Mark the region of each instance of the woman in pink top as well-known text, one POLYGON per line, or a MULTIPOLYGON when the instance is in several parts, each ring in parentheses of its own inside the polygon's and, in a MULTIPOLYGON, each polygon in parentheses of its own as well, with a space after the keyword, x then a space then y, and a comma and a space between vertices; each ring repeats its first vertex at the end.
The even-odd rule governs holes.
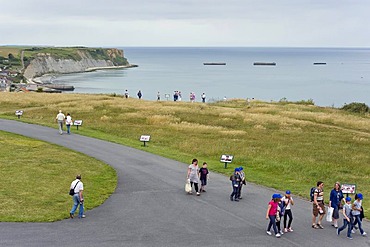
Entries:
POLYGON ((275 234, 276 237, 279 238, 281 236, 279 232, 277 231, 276 220, 277 215, 278 211, 278 204, 280 200, 283 197, 279 194, 273 194, 272 196, 272 200, 269 202, 268 207, 266 214, 266 218, 267 220, 270 219, 266 232, 269 235, 271 235, 271 227, 273 227, 275 234))

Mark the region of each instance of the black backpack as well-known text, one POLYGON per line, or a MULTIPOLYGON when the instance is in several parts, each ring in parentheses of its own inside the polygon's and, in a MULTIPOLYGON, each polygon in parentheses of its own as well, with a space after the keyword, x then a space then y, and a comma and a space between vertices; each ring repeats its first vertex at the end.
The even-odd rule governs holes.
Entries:
POLYGON ((312 187, 310 191, 310 201, 313 202, 314 200, 314 195, 316 188, 317 187, 312 187))

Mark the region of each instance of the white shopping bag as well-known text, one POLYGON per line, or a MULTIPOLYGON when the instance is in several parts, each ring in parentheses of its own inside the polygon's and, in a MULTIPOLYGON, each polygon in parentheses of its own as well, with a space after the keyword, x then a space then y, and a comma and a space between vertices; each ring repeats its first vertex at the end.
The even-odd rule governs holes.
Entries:
POLYGON ((189 193, 190 192, 192 191, 191 185, 190 182, 189 178, 186 182, 185 187, 185 192, 189 193))
POLYGON ((330 207, 328 207, 326 219, 327 222, 331 222, 332 221, 332 217, 334 208, 330 207))

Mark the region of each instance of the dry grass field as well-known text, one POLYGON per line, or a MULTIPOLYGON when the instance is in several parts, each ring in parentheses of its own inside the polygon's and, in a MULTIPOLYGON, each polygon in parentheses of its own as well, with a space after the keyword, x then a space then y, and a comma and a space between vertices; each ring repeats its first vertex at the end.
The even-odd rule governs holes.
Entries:
POLYGON ((211 170, 229 175, 235 167, 244 166, 248 181, 282 190, 290 189, 296 194, 308 198, 310 188, 319 180, 325 181, 327 197, 335 181, 357 184, 357 189, 365 195, 364 206, 370 207, 370 158, 370 117, 366 115, 355 115, 336 109, 308 105, 253 102, 249 104, 243 100, 234 100, 209 104, 183 102, 149 101, 116 97, 112 95, 52 94, 22 93, 16 94, 0 93, 0 117, 15 119, 14 110, 25 110, 21 121, 56 127, 54 120, 59 109, 71 113, 72 119, 82 119, 84 122, 78 133, 127 145, 188 163, 195 157, 201 162, 207 161, 211 170), (235 158, 226 170, 219 161, 221 154, 232 154, 235 158), (145 147, 138 141, 141 134, 151 134, 151 142, 145 147))

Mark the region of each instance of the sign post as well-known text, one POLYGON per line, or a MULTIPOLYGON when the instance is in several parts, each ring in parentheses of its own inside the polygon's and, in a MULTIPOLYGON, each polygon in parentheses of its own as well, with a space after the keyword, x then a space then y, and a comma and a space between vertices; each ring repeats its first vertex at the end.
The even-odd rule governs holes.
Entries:
POLYGON ((15 114, 18 118, 19 120, 20 118, 23 114, 23 110, 17 110, 15 113, 15 114))
POLYGON ((81 120, 75 120, 73 123, 73 125, 77 126, 77 131, 79 128, 79 126, 82 126, 82 122, 84 121, 81 120))
POLYGON ((146 142, 149 142, 150 140, 150 135, 143 135, 140 137, 140 141, 144 143, 144 148, 146 146, 146 142))
POLYGON ((356 184, 345 183, 341 185, 341 189, 343 194, 347 194, 346 195, 348 198, 348 194, 355 194, 356 192, 356 184))
POLYGON ((227 164, 230 163, 232 163, 233 157, 233 155, 229 155, 223 154, 222 156, 221 154, 220 162, 224 163, 225 165, 225 169, 227 168, 227 164))

